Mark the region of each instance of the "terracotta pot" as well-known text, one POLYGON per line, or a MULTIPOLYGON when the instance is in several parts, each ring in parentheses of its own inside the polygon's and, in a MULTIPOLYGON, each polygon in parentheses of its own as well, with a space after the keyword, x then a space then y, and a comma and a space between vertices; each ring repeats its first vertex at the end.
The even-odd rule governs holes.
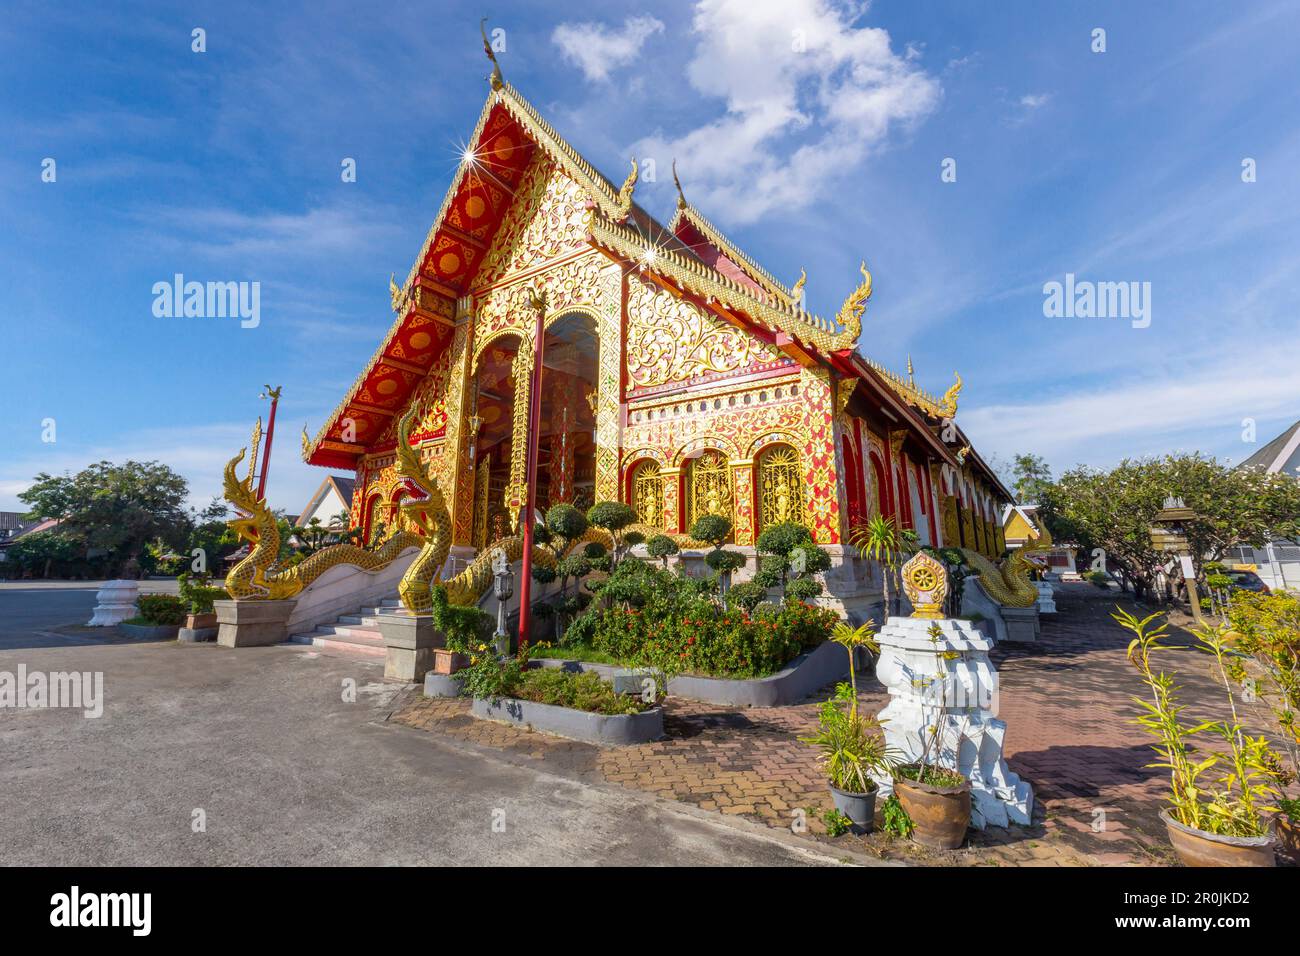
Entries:
POLYGON ((434 649, 434 673, 444 675, 449 675, 469 666, 470 662, 468 656, 464 654, 443 649, 434 649))
POLYGON ((1283 812, 1279 812, 1276 817, 1276 831, 1277 837, 1276 852, 1292 863, 1300 864, 1300 823, 1294 822, 1283 812))
POLYGON ((1272 832, 1262 837, 1235 837, 1212 834, 1176 822, 1165 808, 1159 815, 1165 824, 1170 841, 1182 863, 1190 867, 1275 867, 1274 850, 1277 835, 1272 832))
POLYGON ((971 811, 970 782, 963 779, 962 785, 951 787, 939 787, 898 776, 895 782, 895 792, 914 825, 912 839, 919 844, 936 849, 955 849, 961 846, 970 823, 971 811))
POLYGON ((187 614, 186 619, 185 627, 189 629, 201 629, 214 628, 218 626, 217 617, 215 612, 211 612, 200 614, 187 614))
POLYGON ((861 793, 842 790, 830 785, 830 789, 836 809, 852 822, 852 833, 863 834, 873 830, 875 810, 876 791, 861 793))

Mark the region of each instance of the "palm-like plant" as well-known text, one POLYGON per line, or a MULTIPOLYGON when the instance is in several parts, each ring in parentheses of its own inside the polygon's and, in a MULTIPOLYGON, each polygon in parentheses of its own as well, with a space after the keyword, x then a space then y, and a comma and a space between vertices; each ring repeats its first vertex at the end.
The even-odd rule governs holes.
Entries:
POLYGON ((874 639, 874 621, 868 620, 857 628, 853 628, 845 622, 836 623, 830 638, 845 648, 849 655, 850 683, 852 691, 851 718, 856 718, 857 710, 857 691, 855 665, 855 649, 859 646, 864 646, 874 653, 879 653, 879 646, 874 639))
POLYGON ((903 555, 916 551, 918 540, 913 529, 901 527, 894 517, 877 514, 866 522, 850 530, 850 541, 859 551, 861 557, 877 560, 884 569, 884 614, 887 622, 892 604, 890 581, 902 561, 903 555))

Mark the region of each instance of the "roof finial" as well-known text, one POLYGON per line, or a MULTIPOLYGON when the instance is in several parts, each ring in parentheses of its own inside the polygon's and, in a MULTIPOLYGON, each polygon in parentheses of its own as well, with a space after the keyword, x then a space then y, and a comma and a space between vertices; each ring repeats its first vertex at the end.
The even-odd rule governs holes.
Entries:
POLYGON ((914 370, 911 356, 909 353, 907 360, 907 370, 909 385, 915 387, 914 370))
POLYGON ((501 90, 504 84, 500 67, 487 36, 485 28, 487 17, 481 18, 480 27, 484 51, 493 66, 489 79, 493 90, 501 90))
POLYGON ((617 199, 620 218, 626 218, 630 213, 632 205, 634 189, 638 178, 639 169, 636 159, 631 157, 631 170, 619 191, 617 199))
POLYGON ((797 304, 800 299, 806 282, 807 277, 805 269, 801 268, 801 274, 799 278, 793 285, 791 289, 792 296, 797 304))
POLYGON ((672 168, 673 178, 677 191, 678 196, 677 201, 677 209, 684 209, 687 205, 679 178, 676 169, 675 157, 672 162, 672 168))

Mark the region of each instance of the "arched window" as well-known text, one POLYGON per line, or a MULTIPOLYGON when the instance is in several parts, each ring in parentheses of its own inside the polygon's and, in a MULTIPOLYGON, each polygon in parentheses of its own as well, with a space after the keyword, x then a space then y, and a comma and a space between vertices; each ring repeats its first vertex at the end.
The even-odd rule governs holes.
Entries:
POLYGON ((733 516, 732 511, 731 477, 725 456, 719 451, 710 449, 690 461, 688 468, 687 499, 687 529, 702 515, 709 514, 721 515, 731 520, 733 516))
POLYGON ((758 481, 759 529, 785 521, 803 522, 805 518, 803 495, 804 481, 797 451, 788 445, 778 444, 770 446, 761 453, 757 462, 758 481))
POLYGON ((663 526, 663 479, 660 473, 660 466, 656 461, 648 459, 641 462, 634 467, 630 483, 630 500, 639 522, 658 528, 663 526))

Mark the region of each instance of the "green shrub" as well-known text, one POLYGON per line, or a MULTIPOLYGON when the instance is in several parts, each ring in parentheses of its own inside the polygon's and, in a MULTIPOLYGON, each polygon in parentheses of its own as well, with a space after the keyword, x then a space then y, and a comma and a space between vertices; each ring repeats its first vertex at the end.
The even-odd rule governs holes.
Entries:
POLYGON ((523 672, 514 690, 516 698, 595 713, 613 715, 638 713, 652 706, 636 695, 620 695, 594 671, 572 672, 554 668, 540 668, 523 672))
POLYGON ((756 605, 766 598, 767 589, 762 585, 754 581, 750 581, 733 585, 726 594, 726 600, 729 607, 737 608, 747 613, 752 613, 756 605))
POLYGON ((468 654, 481 642, 483 632, 492 621, 491 616, 474 605, 466 606, 453 605, 449 603, 446 590, 440 583, 431 586, 432 616, 434 626, 444 634, 446 649, 457 653, 468 654))
POLYGON ((1109 589, 1109 577, 1105 572, 1098 570, 1093 570, 1086 573, 1085 578, 1091 583, 1103 589, 1109 589))
POLYGON ((653 535, 646 543, 647 554, 651 557, 660 559, 665 569, 667 568, 667 559, 671 556, 678 554, 680 549, 674 540, 666 535, 653 535))
POLYGON ((807 602, 820 595, 823 590, 821 583, 809 578, 799 578, 787 584, 786 593, 787 598, 799 601, 807 602))
POLYGON ((178 596, 163 594, 141 595, 137 600, 138 616, 131 621, 140 622, 150 626, 165 626, 178 625, 183 622, 186 612, 185 606, 178 596))
POLYGON ((705 564, 719 574, 726 574, 744 567, 747 562, 746 556, 738 552, 722 549, 718 549, 708 553, 705 557, 705 564))
POLYGON ((731 533, 732 524, 730 519, 721 515, 707 514, 697 518, 691 527, 690 534, 692 538, 710 543, 716 548, 720 548, 731 533))

